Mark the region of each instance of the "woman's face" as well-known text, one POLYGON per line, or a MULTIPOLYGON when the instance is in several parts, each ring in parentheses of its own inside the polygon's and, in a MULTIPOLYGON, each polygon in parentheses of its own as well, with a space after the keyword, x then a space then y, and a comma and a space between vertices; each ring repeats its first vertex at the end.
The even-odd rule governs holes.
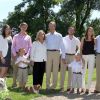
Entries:
POLYGON ((5 30, 5 35, 9 35, 11 32, 10 26, 9 28, 8 26, 5 30))
POLYGON ((40 32, 38 37, 40 41, 41 40, 44 40, 45 34, 42 32, 40 32))
POLYGON ((94 35, 93 34, 93 30, 94 29, 90 28, 89 27, 87 35, 90 36, 94 35))

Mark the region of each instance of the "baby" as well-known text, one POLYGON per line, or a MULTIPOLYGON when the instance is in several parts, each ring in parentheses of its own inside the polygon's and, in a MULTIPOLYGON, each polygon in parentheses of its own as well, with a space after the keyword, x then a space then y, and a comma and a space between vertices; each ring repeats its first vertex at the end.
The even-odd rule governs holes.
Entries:
POLYGON ((76 53, 75 56, 74 62, 73 60, 68 66, 69 67, 73 68, 72 69, 72 91, 71 89, 70 93, 74 93, 74 89, 77 88, 77 92, 79 95, 80 91, 81 87, 82 89, 82 74, 84 66, 83 63, 84 65, 81 54, 80 53, 76 53))

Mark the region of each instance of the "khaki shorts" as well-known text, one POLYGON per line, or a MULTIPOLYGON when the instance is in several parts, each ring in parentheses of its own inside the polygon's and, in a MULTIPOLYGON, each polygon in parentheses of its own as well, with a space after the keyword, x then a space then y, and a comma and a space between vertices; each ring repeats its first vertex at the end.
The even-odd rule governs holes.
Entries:
POLYGON ((17 78, 18 82, 22 83, 26 83, 28 78, 28 68, 24 69, 18 68, 18 77, 17 78))

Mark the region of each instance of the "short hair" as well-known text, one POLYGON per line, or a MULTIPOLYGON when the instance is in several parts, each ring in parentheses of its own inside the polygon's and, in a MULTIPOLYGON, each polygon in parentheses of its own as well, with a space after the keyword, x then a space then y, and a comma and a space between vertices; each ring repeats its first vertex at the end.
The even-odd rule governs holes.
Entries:
POLYGON ((74 26, 71 26, 67 28, 70 29, 70 28, 76 30, 74 26))
POLYGON ((19 28, 24 25, 26 25, 28 28, 28 24, 26 22, 22 22, 21 24, 20 22, 19 28))
POLYGON ((52 21, 48 24, 53 24, 56 28, 56 22, 54 21, 52 21))
POLYGON ((37 40, 35 41, 39 40, 39 34, 42 33, 44 34, 44 41, 45 39, 45 32, 43 30, 39 30, 37 33, 35 40, 37 40))
POLYGON ((74 55, 77 56, 83 57, 82 56, 82 54, 78 52, 74 55))
POLYGON ((19 52, 22 50, 26 51, 25 50, 25 48, 21 48, 20 47, 19 52))

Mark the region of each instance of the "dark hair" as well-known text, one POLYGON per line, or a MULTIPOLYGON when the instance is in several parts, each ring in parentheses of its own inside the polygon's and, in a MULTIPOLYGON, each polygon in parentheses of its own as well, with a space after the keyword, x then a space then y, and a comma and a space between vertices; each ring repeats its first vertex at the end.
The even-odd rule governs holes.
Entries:
MULTIPOLYGON (((3 26, 2 31, 2 35, 5 39, 6 35, 5 32, 6 28, 10 27, 9 28, 11 27, 7 24, 3 26)), ((10 34, 10 33, 9 32, 9 34, 10 34)))
POLYGON ((85 34, 85 38, 87 41, 88 37, 88 30, 91 29, 93 30, 93 34, 91 35, 91 39, 94 40, 94 31, 93 27, 88 27, 85 34))

